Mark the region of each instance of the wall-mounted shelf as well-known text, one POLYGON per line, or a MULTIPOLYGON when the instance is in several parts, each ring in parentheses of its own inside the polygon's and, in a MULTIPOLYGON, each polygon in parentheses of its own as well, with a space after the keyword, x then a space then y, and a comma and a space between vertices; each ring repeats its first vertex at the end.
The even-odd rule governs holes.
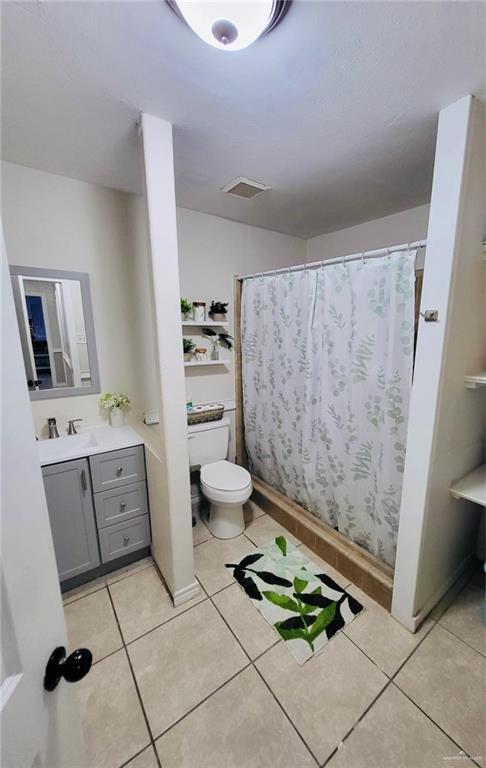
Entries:
POLYGON ((218 366, 223 366, 227 368, 229 367, 229 360, 204 360, 202 361, 188 361, 184 362, 184 367, 189 368, 197 367, 218 366))
POLYGON ((181 326, 198 327, 214 327, 227 328, 229 324, 228 322, 220 322, 209 320, 205 322, 200 322, 192 320, 186 321, 181 321, 181 326))
POLYGON ((458 499, 461 498, 472 501, 486 507, 486 464, 483 464, 467 475, 450 488, 450 492, 453 497, 458 499))
POLYGON ((475 389, 482 386, 486 386, 486 371, 475 374, 465 375, 465 384, 466 388, 475 389))

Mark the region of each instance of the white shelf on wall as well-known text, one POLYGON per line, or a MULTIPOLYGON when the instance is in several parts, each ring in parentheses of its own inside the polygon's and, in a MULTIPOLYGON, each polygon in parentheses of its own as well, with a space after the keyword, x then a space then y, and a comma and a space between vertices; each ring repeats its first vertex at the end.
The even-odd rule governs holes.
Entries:
POLYGON ((482 386, 486 386, 486 371, 485 371, 474 374, 466 375, 465 378, 465 384, 466 388, 475 389, 482 386))
POLYGON ((184 361, 184 367, 189 368, 197 367, 218 366, 225 366, 227 369, 229 366, 229 360, 204 360, 200 361, 199 360, 195 361, 184 361))
POLYGON ((209 320, 205 322, 201 322, 192 320, 186 321, 181 321, 181 326, 198 327, 214 327, 227 328, 229 324, 228 322, 220 322, 209 320))
POLYGON ((450 488, 450 492, 453 497, 458 499, 461 498, 472 501, 486 507, 486 464, 483 464, 467 475, 450 488))

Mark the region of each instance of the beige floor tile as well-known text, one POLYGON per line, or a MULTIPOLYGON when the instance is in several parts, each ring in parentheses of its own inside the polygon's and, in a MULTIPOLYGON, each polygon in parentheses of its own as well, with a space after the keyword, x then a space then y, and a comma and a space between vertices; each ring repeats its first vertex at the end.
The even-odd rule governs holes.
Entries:
POLYGON ((243 592, 239 585, 235 583, 213 597, 213 601, 250 657, 254 659, 278 641, 279 637, 276 632, 243 592))
POLYGON ((96 662, 123 646, 122 640, 106 587, 105 588, 64 606, 64 611, 68 635, 70 651, 80 647, 88 648, 93 653, 93 661, 96 662))
POLYGON ((153 735, 159 735, 246 665, 248 659, 210 601, 207 600, 131 644, 128 649, 153 735))
POLYGON ((453 603, 460 593, 466 586, 468 579, 466 574, 461 579, 457 580, 434 607, 430 613, 430 618, 437 622, 453 603))
POLYGON ((472 585, 465 588, 458 596, 452 605, 439 620, 440 624, 445 627, 458 637, 466 642, 482 654, 486 656, 486 629, 481 619, 481 609, 485 598, 483 590, 472 585))
POLYGON ((137 561, 136 561, 105 576, 106 583, 110 585, 146 568, 153 566, 153 560, 150 556, 137 561))
POLYGON ((127 764, 126 768, 158 768, 158 762, 153 748, 154 747, 150 746, 134 758, 127 764))
POLYGON ((254 520, 267 514, 251 499, 244 504, 244 517, 246 525, 248 525, 254 520))
POLYGON ((468 759, 455 761, 459 751, 456 745, 449 739, 416 707, 391 683, 363 718, 328 764, 328 768, 404 768, 442 768, 446 765, 472 767, 473 763, 468 759))
POLYGON ((330 576, 334 580, 343 588, 345 588, 350 584, 350 580, 335 569, 306 546, 304 544, 300 544, 298 549, 317 565, 322 568, 323 572, 330 576))
POLYGON ((271 543, 277 536, 283 535, 290 542, 296 546, 300 544, 300 541, 272 518, 268 515, 254 519, 245 529, 245 535, 258 547, 271 543))
POLYGON ((277 768, 316 768, 316 764, 309 752, 254 669, 249 667, 228 683, 155 743, 162 765, 168 768, 277 768))
POLYGON ((232 539, 224 540, 214 538, 196 547, 194 551, 195 571, 197 577, 208 594, 213 594, 234 582, 232 572, 225 567, 225 563, 236 563, 255 549, 253 545, 243 534, 242 535, 232 539))
POLYGON ((276 645, 255 662, 273 692, 320 763, 324 762, 386 684, 388 679, 342 633, 332 639, 322 652, 309 660, 303 666, 299 666, 282 643, 276 645))
POLYGON ((164 622, 178 615, 206 598, 202 590, 200 595, 175 609, 171 598, 164 586, 155 568, 151 567, 142 570, 121 581, 117 582, 109 587, 122 633, 127 644, 164 622))
POLYGON ((395 679, 396 684, 457 743, 471 756, 485 755, 484 726, 486 719, 484 682, 486 678, 486 661, 481 655, 452 635, 440 625, 436 625, 400 672, 395 679))
POLYGON ((64 593, 62 597, 64 605, 66 605, 85 596, 102 589, 105 587, 105 579, 103 578, 96 579, 89 582, 64 593))
POLYGON ((121 650, 92 667, 88 675, 76 685, 80 700, 82 722, 86 743, 91 756, 91 766, 98 768, 118 768, 150 743, 150 739, 125 651, 121 650))
POLYGON ((214 537, 203 520, 196 514, 196 525, 192 528, 193 538, 193 545, 196 546, 214 537))
POLYGON ((388 675, 392 676, 426 634, 430 631, 435 623, 430 619, 426 619, 417 632, 413 634, 392 617, 390 613, 354 585, 349 585, 348 590, 365 608, 364 612, 357 616, 355 620, 344 628, 345 634, 388 675))

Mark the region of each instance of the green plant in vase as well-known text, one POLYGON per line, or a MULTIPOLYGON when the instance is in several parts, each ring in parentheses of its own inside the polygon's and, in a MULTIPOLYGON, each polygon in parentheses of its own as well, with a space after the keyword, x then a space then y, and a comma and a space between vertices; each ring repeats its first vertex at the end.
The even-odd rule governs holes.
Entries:
POLYGON ((186 299, 182 298, 180 299, 181 311, 181 317, 182 321, 186 321, 192 319, 192 315, 193 305, 186 299))
POLYGON ((227 318, 227 314, 228 302, 212 301, 210 306, 209 313, 211 319, 215 322, 226 322, 227 318))
POLYGON ((128 397, 122 393, 106 393, 101 395, 98 402, 99 402, 100 407, 109 410, 109 416, 111 427, 121 427, 124 423, 124 416, 123 409, 127 409, 130 405, 130 401, 128 397))
POLYGON ((183 345, 184 361, 189 362, 192 358, 192 353, 195 347, 195 342, 191 339, 193 338, 183 337, 183 345))
POLYGON ((211 329, 207 328, 203 328, 202 331, 203 335, 209 339, 212 345, 210 354, 211 360, 219 360, 219 348, 221 346, 229 350, 233 349, 233 337, 227 333, 217 333, 211 329))

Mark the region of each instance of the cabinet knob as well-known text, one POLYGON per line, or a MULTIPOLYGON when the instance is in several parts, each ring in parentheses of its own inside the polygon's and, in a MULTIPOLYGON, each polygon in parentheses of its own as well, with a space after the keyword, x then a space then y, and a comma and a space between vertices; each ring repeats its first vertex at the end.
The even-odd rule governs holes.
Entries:
POLYGON ((123 511, 126 507, 126 503, 124 502, 120 502, 120 510, 123 511))
POLYGON ((118 475, 122 475, 121 474, 123 471, 123 467, 121 466, 119 466, 116 471, 117 476, 118 475))
POLYGON ((66 650, 63 646, 59 646, 52 653, 47 663, 43 682, 45 690, 52 691, 56 688, 62 677, 69 683, 77 682, 86 676, 90 669, 92 664, 92 654, 90 650, 83 648, 77 649, 66 657, 66 650))
POLYGON ((128 545, 129 541, 130 541, 130 537, 129 536, 125 536, 123 537, 124 545, 128 545))

